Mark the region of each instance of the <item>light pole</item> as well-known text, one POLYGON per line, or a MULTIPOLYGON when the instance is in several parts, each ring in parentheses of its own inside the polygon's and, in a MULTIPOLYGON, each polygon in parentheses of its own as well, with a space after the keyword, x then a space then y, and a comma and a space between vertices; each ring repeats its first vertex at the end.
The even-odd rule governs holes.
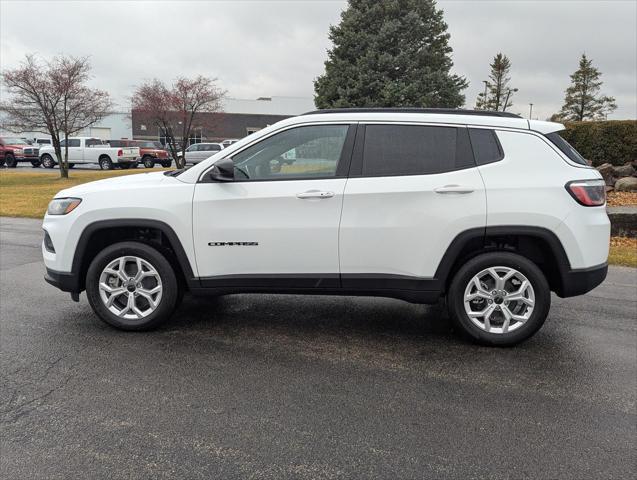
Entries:
POLYGON ((529 119, 532 119, 532 113, 533 107, 533 103, 529 103, 530 108, 529 109, 529 119))
POLYGON ((510 96, 512 92, 517 92, 518 90, 518 88, 513 88, 515 89, 508 89, 506 99, 503 106, 503 112, 506 111, 506 110, 510 96))

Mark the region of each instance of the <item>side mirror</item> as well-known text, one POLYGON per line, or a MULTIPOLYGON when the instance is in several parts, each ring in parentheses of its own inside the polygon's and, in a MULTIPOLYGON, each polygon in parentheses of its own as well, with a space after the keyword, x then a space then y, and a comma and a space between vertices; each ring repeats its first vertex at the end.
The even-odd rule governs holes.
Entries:
POLYGON ((234 164, 231 158, 225 158, 217 161, 214 165, 209 175, 212 180, 222 182, 229 182, 234 181, 234 164))

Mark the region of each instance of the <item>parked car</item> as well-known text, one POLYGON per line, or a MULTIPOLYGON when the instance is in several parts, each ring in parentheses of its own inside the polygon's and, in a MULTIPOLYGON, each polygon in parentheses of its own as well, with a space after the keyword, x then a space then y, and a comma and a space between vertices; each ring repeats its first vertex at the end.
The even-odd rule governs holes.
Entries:
POLYGON ((153 168, 157 162, 163 167, 166 168, 170 167, 172 163, 169 153, 164 149, 160 142, 122 139, 123 140, 109 140, 108 142, 111 146, 118 147, 138 147, 140 150, 140 162, 147 168, 153 168))
POLYGON ((239 141, 239 139, 226 139, 221 142, 221 143, 223 146, 225 148, 239 141))
MULTIPOLYGON (((109 170, 117 166, 124 169, 129 168, 136 168, 140 157, 140 149, 137 147, 114 147, 104 143, 103 141, 97 138, 87 137, 70 137, 68 140, 68 154, 69 168, 73 168, 77 164, 98 164, 102 170, 109 170)), ((52 145, 45 145, 40 148, 40 159, 43 166, 47 168, 53 168, 59 161, 56 156, 52 145)), ((64 152, 67 140, 61 140, 62 155, 64 152)))
POLYGON ((37 146, 32 146, 26 139, 18 137, 0 137, 0 165, 5 165, 10 168, 15 168, 19 162, 30 162, 33 167, 40 167, 39 153, 38 155, 39 150, 37 146))
POLYGON ((610 228, 605 206, 605 185, 600 173, 585 162, 559 135, 562 124, 530 120, 502 112, 443 110, 339 109, 311 113, 277 122, 188 169, 123 177, 73 187, 57 193, 45 216, 43 250, 47 281, 77 298, 84 289, 95 313, 108 324, 126 330, 152 329, 169 318, 186 289, 195 294, 270 293, 365 295, 392 297, 416 303, 436 303, 445 298, 455 330, 485 345, 513 345, 530 337, 543 325, 549 311, 552 291, 562 298, 585 294, 606 278, 610 228), (283 165, 280 158, 294 151, 294 165, 283 165))
MULTIPOLYGON (((224 148, 222 144, 218 143, 199 143, 190 145, 185 151, 186 159, 185 164, 196 164, 208 158, 216 153, 220 151, 224 148)), ((181 156, 180 154, 177 155, 181 156)))

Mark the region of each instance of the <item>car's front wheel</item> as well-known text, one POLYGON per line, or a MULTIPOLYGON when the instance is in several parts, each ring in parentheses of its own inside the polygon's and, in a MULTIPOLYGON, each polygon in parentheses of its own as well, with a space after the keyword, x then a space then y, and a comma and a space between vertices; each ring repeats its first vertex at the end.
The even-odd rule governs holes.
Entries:
POLYGON ((454 276, 447 295, 447 302, 451 319, 456 329, 481 344, 493 346, 512 346, 531 337, 543 325, 550 307, 550 289, 547 281, 541 270, 532 262, 523 256, 507 252, 493 252, 476 256, 464 264, 454 276))
POLYGON ((137 242, 121 242, 108 247, 98 254, 89 266, 86 279, 86 290, 89 303, 97 315, 108 324, 123 330, 148 330, 156 327, 168 319, 177 305, 179 297, 179 287, 175 271, 165 256, 151 246, 137 242))
POLYGON ((155 162, 153 158, 153 157, 147 155, 143 157, 142 162, 145 168, 152 168, 155 166, 155 162))
POLYGON ((42 165, 46 168, 47 168, 51 169, 55 167, 56 163, 50 155, 46 154, 41 157, 42 165))

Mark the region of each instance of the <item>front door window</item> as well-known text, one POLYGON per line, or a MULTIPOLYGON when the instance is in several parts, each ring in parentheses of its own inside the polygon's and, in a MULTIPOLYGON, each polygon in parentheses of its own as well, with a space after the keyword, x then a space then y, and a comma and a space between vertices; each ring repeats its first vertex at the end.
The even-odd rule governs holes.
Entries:
POLYGON ((233 156, 235 167, 235 177, 236 181, 255 180, 272 180, 296 178, 300 179, 327 178, 335 176, 348 129, 348 125, 317 125, 292 128, 267 138, 233 156))

